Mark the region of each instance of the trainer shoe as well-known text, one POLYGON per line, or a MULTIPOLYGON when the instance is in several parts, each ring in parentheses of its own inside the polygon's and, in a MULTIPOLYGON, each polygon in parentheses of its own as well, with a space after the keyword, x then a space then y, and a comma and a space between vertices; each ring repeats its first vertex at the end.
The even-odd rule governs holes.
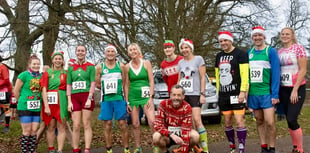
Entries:
POLYGON ((194 149, 196 153, 203 153, 203 149, 201 148, 197 145, 193 147, 195 148, 194 149))
POLYGON ((142 153, 142 148, 141 147, 137 147, 134 151, 134 153, 142 153))
POLYGON ((260 153, 269 153, 269 151, 267 150, 262 148, 260 153))
POLYGON ((154 146, 153 149, 153 153, 160 153, 160 150, 158 146, 154 146))
POLYGON ((236 152, 235 148, 230 148, 230 152, 228 153, 236 153, 236 152))
POLYGON ((124 153, 131 153, 130 150, 125 148, 124 151, 124 153))
POLYGON ((2 131, 4 134, 8 133, 9 129, 9 126, 5 126, 2 131))
POLYGON ((113 153, 112 149, 109 149, 109 151, 108 149, 106 153, 113 153))

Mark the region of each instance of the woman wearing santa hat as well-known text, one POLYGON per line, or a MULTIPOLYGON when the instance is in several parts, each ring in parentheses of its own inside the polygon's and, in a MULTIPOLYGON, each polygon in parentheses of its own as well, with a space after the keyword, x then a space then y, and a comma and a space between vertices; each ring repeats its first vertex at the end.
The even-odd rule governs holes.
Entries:
POLYGON ((249 73, 248 66, 248 57, 246 52, 233 46, 233 35, 228 31, 220 31, 218 37, 220 45, 223 51, 219 52, 216 56, 215 68, 216 84, 217 89, 219 93, 219 105, 221 110, 224 117, 225 125, 225 132, 230 146, 231 152, 235 152, 235 131, 232 124, 232 115, 235 119, 237 128, 236 127, 238 142, 239 140, 239 153, 245 153, 245 143, 247 132, 243 118, 245 113, 245 105, 244 103, 248 86, 248 77, 249 73))
POLYGON ((204 59, 200 56, 196 56, 193 54, 194 50, 194 46, 192 40, 186 39, 182 39, 179 44, 179 48, 184 58, 178 64, 179 75, 179 79, 178 83, 185 89, 185 100, 190 104, 192 108, 193 126, 196 128, 200 135, 200 141, 204 152, 208 152, 208 148, 207 133, 205 128, 202 123, 201 118, 201 105, 206 102, 205 92, 206 80, 205 76, 206 70, 204 59))
POLYGON ((307 70, 307 57, 305 49, 302 45, 298 44, 296 36, 294 31, 292 28, 286 27, 281 30, 281 36, 280 36, 282 44, 282 48, 278 52, 280 60, 281 68, 281 76, 280 99, 280 103, 282 103, 284 107, 285 112, 289 130, 293 144, 293 153, 303 153, 303 137, 302 130, 298 122, 298 116, 302 108, 305 98, 306 92, 305 88, 306 82, 305 77, 307 70))

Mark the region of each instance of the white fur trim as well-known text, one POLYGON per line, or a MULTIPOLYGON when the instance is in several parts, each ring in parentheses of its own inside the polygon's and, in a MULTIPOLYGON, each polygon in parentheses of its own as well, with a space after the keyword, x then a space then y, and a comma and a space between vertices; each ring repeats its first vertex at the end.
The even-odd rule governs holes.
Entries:
POLYGON ((110 45, 106 47, 105 50, 106 51, 108 49, 115 49, 113 50, 117 53, 116 54, 118 53, 116 48, 114 46, 110 45))
POLYGON ((190 45, 189 46, 192 50, 192 52, 194 52, 194 48, 193 44, 189 43, 191 42, 186 41, 183 39, 181 39, 181 42, 179 44, 179 49, 181 52, 181 46, 184 44, 190 45))
POLYGON ((232 42, 233 42, 233 38, 229 35, 225 34, 221 34, 221 36, 220 34, 218 38, 219 40, 222 39, 226 39, 231 41, 232 42))
POLYGON ((266 36, 265 31, 266 30, 258 29, 254 29, 251 34, 252 37, 254 35, 252 34, 259 33, 260 33, 264 35, 265 36, 266 36))

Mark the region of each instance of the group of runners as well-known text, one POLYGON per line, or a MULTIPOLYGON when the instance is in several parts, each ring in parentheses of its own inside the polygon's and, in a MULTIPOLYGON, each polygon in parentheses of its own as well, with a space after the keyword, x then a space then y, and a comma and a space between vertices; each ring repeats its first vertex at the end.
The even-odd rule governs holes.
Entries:
MULTIPOLYGON (((19 74, 12 93, 12 85, 10 84, 8 70, 4 64, 0 64, 0 101, 5 112, 6 127, 3 132, 8 132, 10 117, 9 103, 14 104, 18 101, 17 109, 22 129, 22 134, 20 141, 22 152, 36 152, 38 141, 46 126, 48 147, 50 153, 62 153, 66 136, 70 142, 74 152, 81 152, 79 145, 81 124, 83 124, 85 141, 84 153, 90 152, 92 137, 91 119, 95 104, 94 98, 95 88, 101 89, 100 113, 98 118, 104 121, 104 133, 107 153, 112 153, 112 120, 114 119, 118 121, 125 153, 130 153, 129 144, 129 134, 126 119, 131 115, 133 133, 135 146, 134 153, 142 153, 139 114, 141 108, 148 119, 148 124, 153 135, 153 152, 169 152, 169 147, 176 144, 181 146, 173 152, 202 152, 209 153, 208 145, 207 132, 201 120, 201 105, 206 103, 205 89, 206 85, 206 67, 203 57, 194 55, 194 43, 188 39, 182 39, 178 46, 182 56, 175 54, 175 43, 171 40, 166 40, 163 46, 166 57, 161 64, 162 75, 168 87, 170 98, 161 102, 156 117, 153 103, 154 93, 154 83, 152 66, 150 62, 142 58, 142 53, 138 44, 133 43, 128 46, 128 54, 131 60, 125 65, 117 60, 117 47, 109 44, 105 49, 105 61, 96 66, 86 60, 87 48, 83 45, 78 45, 75 50, 76 60, 69 64, 68 70, 64 69, 64 52, 56 51, 51 55, 52 63, 51 67, 42 73, 40 71, 41 60, 35 55, 31 55, 28 62, 28 70, 19 74), (54 149, 55 133, 57 126, 57 149, 54 149), (72 119, 72 133, 68 123, 72 119), (41 121, 43 121, 42 130, 38 130, 41 121), (15 99, 10 98, 14 92, 15 99)), ((247 130, 244 121, 244 117, 246 106, 254 113, 261 146, 261 153, 275 153, 276 130, 274 117, 275 105, 279 102, 283 104, 290 134, 293 142, 293 148, 292 153, 303 153, 302 131, 297 121, 300 112, 305 98, 305 79, 307 58, 305 50, 302 46, 298 44, 294 30, 290 28, 281 29, 281 36, 282 48, 278 50, 265 44, 266 34, 264 29, 259 26, 253 28, 251 36, 254 45, 247 52, 233 46, 234 36, 228 31, 219 32, 218 40, 222 50, 216 55, 215 66, 216 87, 219 95, 219 106, 225 122, 225 131, 229 144, 229 152, 245 153, 247 130), (233 116, 237 125, 234 129, 232 122, 233 116), (238 146, 235 141, 235 130, 237 135, 238 146)))

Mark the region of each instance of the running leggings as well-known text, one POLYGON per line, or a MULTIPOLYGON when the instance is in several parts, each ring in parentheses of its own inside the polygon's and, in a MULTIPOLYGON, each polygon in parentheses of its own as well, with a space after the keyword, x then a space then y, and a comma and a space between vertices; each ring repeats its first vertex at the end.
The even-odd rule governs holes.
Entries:
POLYGON ((305 85, 303 85, 299 87, 298 92, 298 102, 294 104, 291 103, 290 98, 293 87, 282 87, 281 85, 280 92, 280 102, 283 104, 288 126, 291 130, 295 130, 299 128, 300 127, 297 120, 303 105, 305 99, 306 91, 305 85))

